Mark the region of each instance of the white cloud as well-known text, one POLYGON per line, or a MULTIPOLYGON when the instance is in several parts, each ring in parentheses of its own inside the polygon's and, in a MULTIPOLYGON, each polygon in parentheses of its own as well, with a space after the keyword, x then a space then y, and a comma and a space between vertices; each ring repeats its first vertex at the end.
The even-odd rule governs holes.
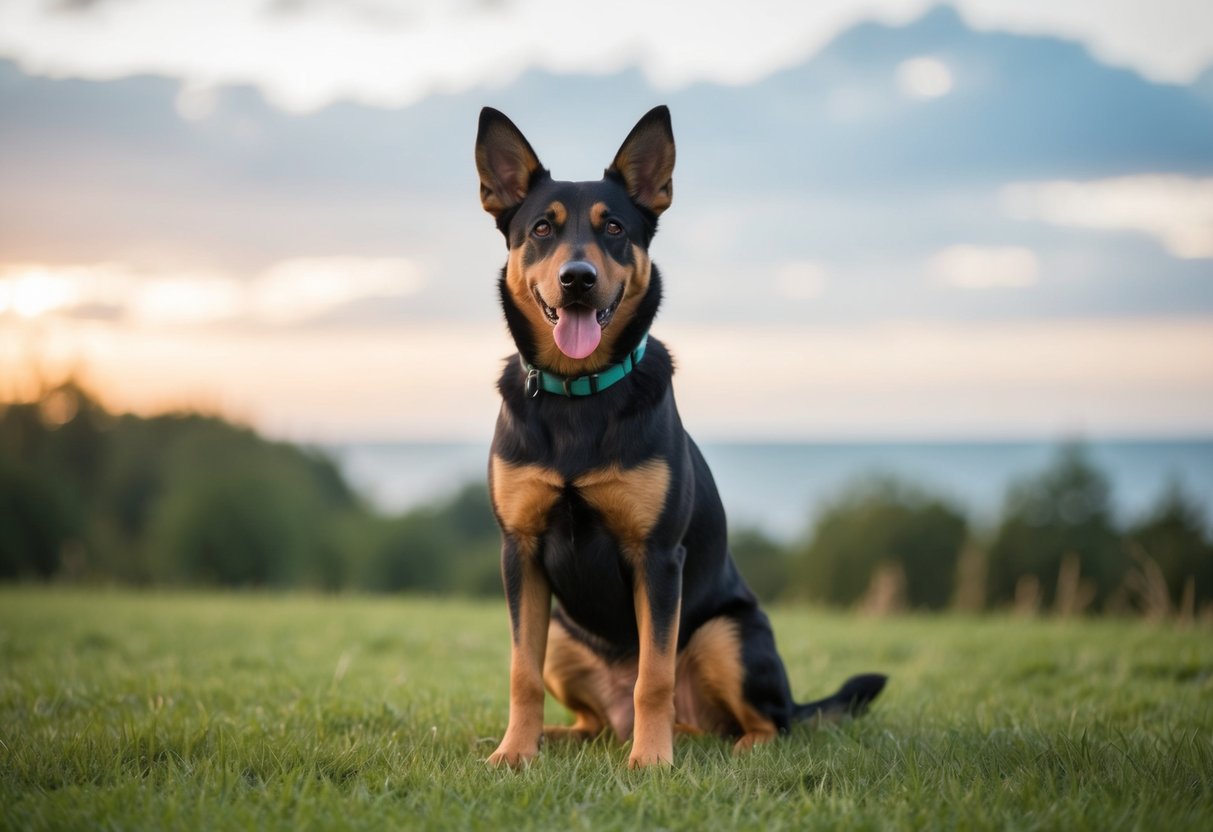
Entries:
POLYGON ((1036 284, 1039 272, 1039 265, 1035 253, 1026 247, 1014 246, 998 247, 967 245, 953 245, 939 251, 927 261, 927 273, 936 282, 964 289, 1020 288, 1036 284))
POLYGON ((10 312, 27 319, 59 314, 88 316, 100 308, 130 325, 147 328, 209 325, 225 321, 244 321, 267 325, 298 324, 358 300, 405 297, 422 289, 425 280, 414 262, 403 258, 322 257, 290 259, 276 263, 249 280, 221 272, 149 274, 120 263, 58 265, 18 263, 0 265, 0 315, 10 312))
POLYGON ((921 56, 905 60, 896 68, 896 82, 902 93, 912 98, 929 99, 941 97, 950 92, 953 86, 953 75, 947 64, 938 58, 931 56, 921 56))
MULTIPOLYGON (((8 0, 0 5, 0 55, 14 57, 28 70, 42 74, 108 78, 150 72, 183 79, 193 91, 217 84, 254 83, 287 109, 311 110, 343 97, 383 106, 403 106, 437 90, 454 91, 504 82, 530 66, 598 74, 638 65, 660 86, 669 88, 703 80, 742 85, 803 60, 845 28, 867 18, 903 25, 936 4, 936 0, 817 0, 756 0, 750 3, 653 3, 646 0, 617 0, 608 8, 527 0, 498 4, 412 2, 391 8, 380 4, 306 3, 288 13, 274 12, 268 0, 123 0, 70 13, 43 0, 8 0)), ((1130 65, 1159 80, 1189 81, 1213 59, 1213 11, 1206 0, 1088 0, 1061 4, 1053 0, 956 0, 965 18, 980 26, 1079 38, 1112 62, 1130 65)), ((187 117, 208 111, 204 95, 189 94, 177 102, 187 117)), ((937 68, 929 89, 940 89, 937 68)))
POLYGON ((1213 61, 1213 5, 1205 0, 1068 0, 956 0, 956 4, 975 27, 1075 39, 1087 45, 1097 57, 1112 64, 1132 67, 1155 81, 1175 83, 1188 83, 1213 61))
POLYGON ((325 257, 321 258, 295 258, 277 263, 257 277, 250 288, 250 310, 257 319, 271 323, 294 323, 318 316, 331 309, 365 298, 396 298, 410 295, 421 289, 423 281, 420 271, 411 261, 399 258, 325 257))
POLYGON ((1135 231, 1155 237, 1174 257, 1185 259, 1213 259, 1213 178, 1193 178, 1175 175, 1138 175, 1091 181, 1054 181, 1018 183, 1004 187, 999 196, 1006 214, 1020 220, 1039 220, 1059 225, 1110 231, 1135 231))
POLYGON ((102 301, 119 308, 125 307, 128 319, 136 325, 165 327, 204 325, 240 317, 246 310, 244 285, 236 279, 222 275, 201 274, 156 276, 148 277, 129 274, 121 295, 106 298, 102 301))

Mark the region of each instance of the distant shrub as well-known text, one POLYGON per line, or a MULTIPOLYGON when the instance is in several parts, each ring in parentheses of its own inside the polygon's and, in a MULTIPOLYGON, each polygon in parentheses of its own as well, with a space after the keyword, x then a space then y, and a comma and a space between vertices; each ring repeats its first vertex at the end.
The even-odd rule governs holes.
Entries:
POLYGON ((1041 472, 1013 484, 1008 491, 1000 520, 988 550, 988 575, 990 596, 994 602, 1014 603, 1018 592, 1020 604, 1057 605, 1059 581, 1072 592, 1080 591, 1096 604, 1104 604, 1123 581, 1128 565, 1126 553, 1112 521, 1109 484, 1104 474, 1093 466, 1084 447, 1073 443, 1062 446, 1054 460, 1041 472), (1082 582, 1076 591, 1073 583, 1082 582))
POLYGON ((234 587, 282 587, 296 585, 337 585, 328 562, 333 557, 321 517, 322 508, 312 496, 282 480, 244 469, 221 477, 210 477, 177 487, 161 504, 150 538, 151 546, 164 557, 159 576, 176 582, 234 587))
POLYGON ((187 417, 177 419, 179 430, 159 446, 163 467, 159 475, 160 493, 148 506, 148 541, 154 556, 165 568, 159 573, 188 582, 229 586, 306 586, 334 588, 344 583, 344 568, 333 541, 339 518, 354 507, 347 489, 334 487, 327 461, 319 460, 290 445, 267 442, 248 430, 235 428, 220 421, 187 417))
POLYGON ((153 417, 112 416, 74 382, 48 390, 37 402, 0 407, 0 577, 30 576, 114 580, 135 583, 166 581, 226 585, 301 585, 335 587, 345 582, 345 566, 331 539, 339 521, 362 510, 334 464, 322 456, 285 443, 268 442, 251 431, 216 418, 192 414, 153 417))
POLYGON ((742 528, 730 533, 730 549, 744 579, 761 601, 772 601, 785 594, 788 588, 790 559, 787 547, 775 541, 756 528, 742 528))
POLYGON ((50 478, 0 457, 0 579, 18 579, 47 578, 59 572, 63 550, 68 542, 78 536, 80 524, 79 508, 64 491, 50 478))
POLYGON ((1165 580, 1171 603, 1178 606, 1185 603, 1184 595, 1190 582, 1192 606, 1202 606, 1213 601, 1213 544, 1210 540, 1207 520, 1198 502, 1186 493, 1176 480, 1164 491, 1155 507, 1144 517, 1128 529, 1125 536, 1130 546, 1131 555, 1148 558, 1156 564, 1165 580))
POLYGON ((905 602, 911 607, 944 608, 952 595, 958 557, 967 537, 967 522, 963 513, 944 499, 888 477, 859 481, 826 507, 819 516, 807 546, 794 564, 791 590, 796 595, 833 604, 851 605, 861 600, 876 575, 904 575, 905 602))
POLYGON ((473 595, 499 595, 501 591, 499 560, 499 534, 491 509, 486 485, 474 484, 465 487, 451 497, 435 505, 419 508, 386 523, 383 538, 370 557, 363 579, 363 587, 373 591, 411 591, 473 595))

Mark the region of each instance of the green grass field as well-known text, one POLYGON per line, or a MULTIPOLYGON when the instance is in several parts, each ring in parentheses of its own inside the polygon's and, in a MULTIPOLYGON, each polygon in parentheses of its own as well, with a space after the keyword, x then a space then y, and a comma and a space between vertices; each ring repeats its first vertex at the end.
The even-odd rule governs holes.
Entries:
MULTIPOLYGON (((710 738, 679 739, 672 771, 626 771, 626 750, 602 740, 585 746, 551 745, 523 772, 490 770, 483 764, 505 725, 508 631, 502 604, 379 598, 126 593, 0 589, 0 822, 6 829, 661 829, 946 828, 1207 830, 1213 827, 1213 635, 1208 630, 1180 631, 1129 621, 1021 621, 1003 618, 911 617, 877 620, 811 610, 777 609, 771 617, 798 697, 826 694, 853 671, 884 670, 893 678, 873 713, 861 720, 816 730, 806 726, 744 758, 732 758, 727 742, 710 738)), ((564 721, 559 708, 550 703, 549 720, 564 721)))

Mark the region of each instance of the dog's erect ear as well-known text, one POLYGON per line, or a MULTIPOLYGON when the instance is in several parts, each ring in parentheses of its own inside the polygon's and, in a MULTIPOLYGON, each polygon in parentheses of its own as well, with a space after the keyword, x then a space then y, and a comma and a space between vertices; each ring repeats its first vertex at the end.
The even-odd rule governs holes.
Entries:
POLYGON ((520 203, 526 196, 532 176, 543 168, 537 156, 524 136, 504 114, 490 107, 485 107, 481 110, 475 153, 476 162, 479 173, 481 199, 484 209, 495 217, 500 217, 504 212, 520 203))
POLYGON ((663 105, 653 109, 643 116, 624 141, 607 173, 621 177, 632 199, 638 204, 659 215, 670 205, 672 198, 672 175, 675 162, 675 148, 669 109, 663 105))

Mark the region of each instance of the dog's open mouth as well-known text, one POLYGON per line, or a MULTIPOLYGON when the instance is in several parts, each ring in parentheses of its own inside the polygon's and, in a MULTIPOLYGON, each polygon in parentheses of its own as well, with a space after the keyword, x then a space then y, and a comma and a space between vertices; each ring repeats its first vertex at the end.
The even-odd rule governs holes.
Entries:
POLYGON ((533 289, 535 297, 545 316, 554 326, 553 335, 559 350, 572 359, 582 359, 590 355, 597 347, 601 339, 601 333, 610 323, 621 302, 625 288, 621 284, 614 300, 608 307, 597 309, 576 302, 556 309, 545 303, 537 288, 533 289))

